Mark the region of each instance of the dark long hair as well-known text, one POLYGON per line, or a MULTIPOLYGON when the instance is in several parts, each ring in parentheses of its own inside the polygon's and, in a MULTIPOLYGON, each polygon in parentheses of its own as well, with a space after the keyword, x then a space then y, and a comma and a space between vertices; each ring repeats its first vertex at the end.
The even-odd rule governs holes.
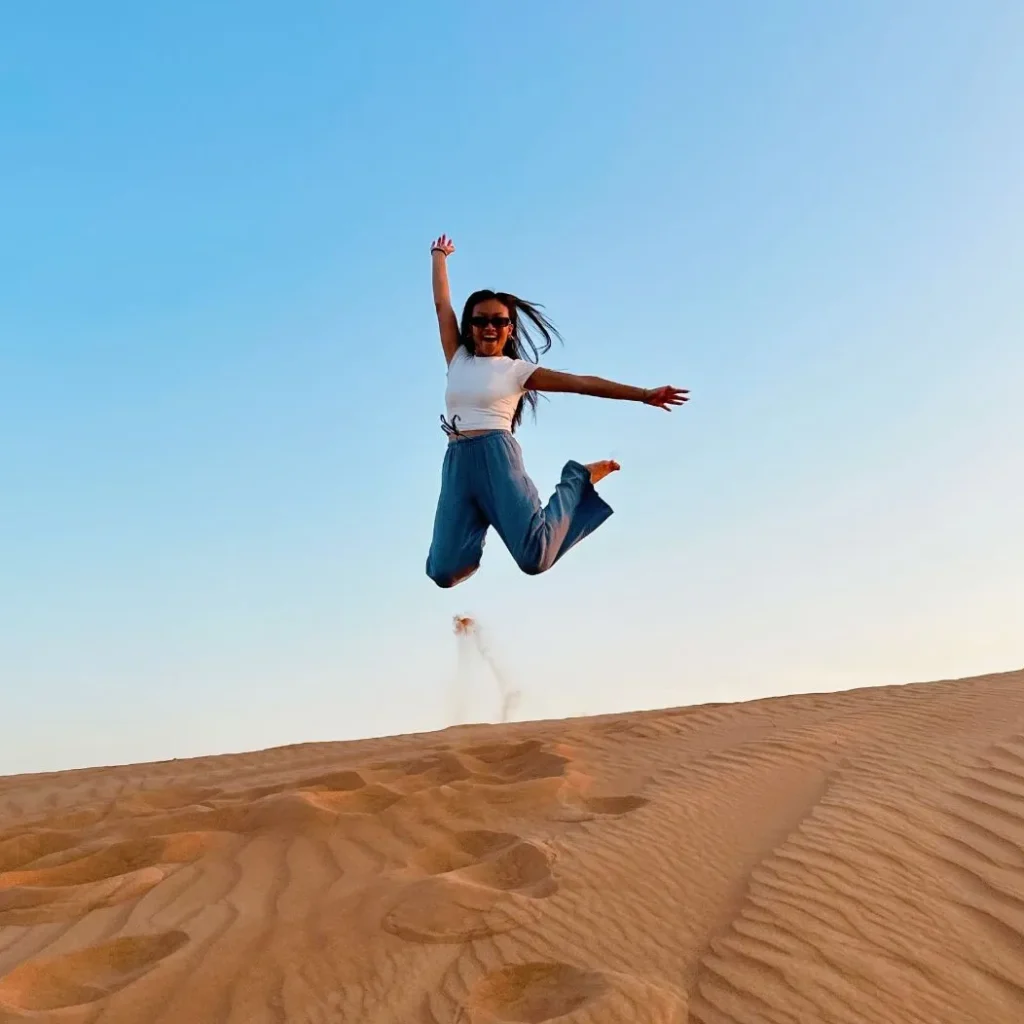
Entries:
MULTIPOLYGON (((494 299, 506 306, 511 322, 511 331, 501 354, 513 359, 521 359, 537 363, 540 355, 547 352, 551 347, 555 337, 562 340, 558 331, 542 311, 539 304, 529 302, 509 293, 483 289, 471 294, 466 301, 460 323, 460 342, 470 355, 475 354, 471 322, 473 311, 477 304, 494 299), (529 325, 540 334, 540 338, 535 341, 529 325)), ((530 405, 531 411, 535 416, 538 397, 535 391, 527 391, 519 402, 512 420, 511 429, 513 434, 521 422, 526 402, 530 405)))

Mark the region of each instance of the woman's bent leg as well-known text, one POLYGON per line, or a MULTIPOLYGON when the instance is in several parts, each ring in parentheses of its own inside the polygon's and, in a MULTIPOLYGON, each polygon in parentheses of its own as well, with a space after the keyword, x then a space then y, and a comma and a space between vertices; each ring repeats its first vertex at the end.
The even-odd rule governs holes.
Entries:
POLYGON ((483 512, 493 525, 522 571, 534 575, 548 570, 573 546, 596 529, 613 514, 613 510, 598 494, 592 485, 589 470, 580 463, 571 460, 564 466, 560 480, 546 506, 542 506, 537 490, 526 472, 518 443, 510 435, 502 434, 480 450, 480 455, 485 464, 476 484, 476 493, 483 512))
POLYGON ((466 474, 469 469, 466 459, 455 453, 456 443, 449 447, 443 463, 441 489, 435 514, 432 539, 426 562, 426 575, 441 588, 452 587, 472 575, 480 565, 488 523, 474 497, 466 474))

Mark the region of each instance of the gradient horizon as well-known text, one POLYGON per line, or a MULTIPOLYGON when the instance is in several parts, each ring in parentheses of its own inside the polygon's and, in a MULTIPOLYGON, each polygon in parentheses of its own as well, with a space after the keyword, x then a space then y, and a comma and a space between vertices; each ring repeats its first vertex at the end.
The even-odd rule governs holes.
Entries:
MULTIPOLYGON (((121 2, 6 14, 0 24, 0 179, 5 197, 0 252, 0 677, 6 723, 0 774, 151 760, 440 728, 452 722, 457 661, 452 615, 474 615, 519 701, 517 718, 547 718, 982 674, 1024 666, 1024 313, 1024 133, 1020 132, 1024 7, 1009 2, 762 6, 582 3, 380 8, 249 3, 243 16, 190 1, 157 12, 121 2), (478 575, 445 592, 423 574, 443 451, 444 366, 430 299, 429 241, 444 231, 457 242, 450 269, 455 304, 479 286, 510 290, 543 304, 566 338, 544 364, 641 385, 689 387, 692 401, 675 412, 555 395, 519 433, 529 469, 545 500, 565 459, 617 458, 623 469, 601 486, 616 515, 546 575, 523 577, 492 531, 478 575)), ((496 688, 476 672, 467 716, 496 718, 496 688)))

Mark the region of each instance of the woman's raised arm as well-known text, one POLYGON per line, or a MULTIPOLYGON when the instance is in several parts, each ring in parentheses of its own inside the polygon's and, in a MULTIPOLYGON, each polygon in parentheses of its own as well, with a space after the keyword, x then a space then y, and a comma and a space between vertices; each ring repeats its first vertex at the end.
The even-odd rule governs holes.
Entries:
POLYGON ((443 234, 431 244, 432 276, 432 290, 442 345, 447 363, 450 363, 456 352, 460 341, 460 332, 457 318, 451 303, 446 261, 448 256, 455 251, 454 243, 443 234))
POLYGON ((608 380, 594 376, 584 376, 538 367, 529 377, 525 385, 526 389, 551 392, 564 392, 616 400, 636 401, 671 411, 671 407, 684 404, 688 399, 688 389, 679 389, 672 386, 665 386, 653 389, 645 389, 608 380))

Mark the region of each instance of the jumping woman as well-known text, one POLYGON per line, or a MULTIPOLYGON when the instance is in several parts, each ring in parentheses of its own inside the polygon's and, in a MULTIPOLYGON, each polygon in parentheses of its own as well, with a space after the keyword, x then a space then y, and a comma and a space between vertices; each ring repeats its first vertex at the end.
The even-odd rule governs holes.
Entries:
POLYGON ((519 444, 513 437, 527 403, 535 410, 537 391, 562 392, 639 402, 668 411, 688 400, 688 390, 667 386, 647 390, 602 379, 550 370, 536 365, 539 354, 549 351, 556 330, 536 305, 508 293, 482 290, 469 295, 459 322, 451 303, 446 261, 456 247, 445 234, 431 245, 433 297, 447 365, 446 410, 440 421, 448 439, 426 573, 439 587, 452 587, 474 573, 480 565, 487 529, 492 525, 523 572, 533 575, 546 571, 569 549, 603 523, 613 512, 593 486, 620 466, 611 459, 588 464, 567 461, 553 495, 545 507, 525 469, 519 444), (540 334, 544 344, 539 350, 529 331, 527 320, 540 334))

